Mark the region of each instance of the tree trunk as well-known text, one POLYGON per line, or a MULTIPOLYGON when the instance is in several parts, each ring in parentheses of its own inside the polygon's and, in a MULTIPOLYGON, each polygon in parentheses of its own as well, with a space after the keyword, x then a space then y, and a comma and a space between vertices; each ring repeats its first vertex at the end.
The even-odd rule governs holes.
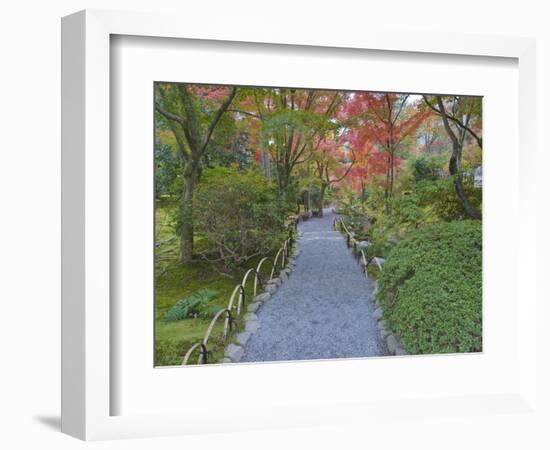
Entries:
POLYGON ((323 217, 324 202, 324 198, 327 186, 327 185, 323 183, 321 186, 319 197, 318 209, 318 213, 319 217, 323 217))
POLYGON ((481 219, 481 213, 471 205, 466 195, 462 181, 461 165, 460 163, 461 149, 453 145, 453 150, 449 165, 449 171, 453 178, 455 190, 465 212, 468 217, 474 219, 481 219))
POLYGON ((277 164, 277 172, 279 188, 282 194, 286 194, 286 192, 290 184, 290 173, 292 169, 285 163, 277 164))
POLYGON ((395 176, 394 170, 395 164, 395 159, 393 149, 390 155, 390 182, 389 193, 389 197, 390 199, 393 195, 393 191, 395 176))
POLYGON ((481 213, 471 205, 465 193, 462 181, 461 161, 465 132, 464 128, 462 128, 462 133, 457 137, 451 128, 446 113, 442 98, 441 96, 437 96, 438 106, 445 129, 452 143, 452 154, 449 163, 449 171, 453 178, 454 187, 460 202, 467 216, 473 219, 481 219, 481 213))
POLYGON ((389 154, 388 157, 386 172, 386 180, 384 198, 385 202, 384 207, 385 205, 385 211, 387 215, 390 213, 389 202, 389 190, 390 170, 390 164, 391 160, 389 154))
POLYGON ((183 263, 187 263, 191 262, 193 258, 194 246, 193 209, 193 198, 198 174, 196 169, 190 169, 184 173, 185 185, 185 189, 180 206, 180 261, 183 263))
MULTIPOLYGON (((183 175, 185 190, 181 200, 178 231, 180 235, 180 262, 189 263, 193 257, 194 237, 193 222, 193 200, 194 192, 199 176, 199 166, 208 148, 209 143, 216 127, 222 116, 229 107, 237 91, 237 87, 232 87, 228 96, 215 113, 212 119, 203 132, 200 118, 196 112, 193 97, 188 90, 186 84, 180 83, 176 87, 184 111, 181 115, 166 111, 159 105, 155 103, 155 109, 170 121, 171 127, 186 165, 183 175)), ((161 96, 164 97, 161 89, 161 96)))

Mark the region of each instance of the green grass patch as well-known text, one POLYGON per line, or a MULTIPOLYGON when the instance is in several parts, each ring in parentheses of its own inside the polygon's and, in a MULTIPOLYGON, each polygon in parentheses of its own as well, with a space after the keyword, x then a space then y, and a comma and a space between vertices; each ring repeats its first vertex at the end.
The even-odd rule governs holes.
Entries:
MULTIPOLYGON (((246 267, 239 268, 230 274, 222 274, 214 270, 208 262, 199 260, 192 263, 183 265, 178 261, 179 251, 179 242, 175 234, 175 204, 165 202, 156 208, 156 243, 155 330, 155 366, 179 365, 188 349, 194 344, 202 341, 211 319, 203 317, 194 317, 171 321, 165 321, 166 314, 180 300, 192 296, 202 289, 207 289, 216 293, 208 303, 209 307, 226 308, 235 286, 240 283, 247 269, 256 267, 261 258, 256 258, 249 261, 246 267)), ((226 343, 220 339, 223 329, 223 318, 217 321, 209 342, 209 361, 214 362, 221 360, 226 343)), ((250 303, 253 293, 253 275, 248 279, 245 294, 245 301, 250 303)), ((272 268, 267 262, 262 265, 261 273, 262 279, 268 279, 272 268)), ((207 241, 199 233, 195 238, 195 246, 208 246, 207 241)), ((196 363, 198 352, 189 362, 196 363)), ((237 331, 243 327, 243 323, 237 323, 237 331)), ((273 259, 274 255, 268 255, 273 259)))

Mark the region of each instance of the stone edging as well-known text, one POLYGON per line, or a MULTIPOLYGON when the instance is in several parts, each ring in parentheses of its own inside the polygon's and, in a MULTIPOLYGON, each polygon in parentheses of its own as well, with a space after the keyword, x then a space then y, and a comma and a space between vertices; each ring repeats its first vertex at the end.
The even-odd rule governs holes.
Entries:
POLYGON ((395 355, 397 356, 410 355, 402 346, 397 336, 388 329, 386 321, 383 318, 383 310, 380 304, 376 299, 376 295, 378 290, 378 284, 376 280, 373 280, 375 286, 371 295, 371 299, 374 310, 372 316, 377 322, 377 326, 380 338, 384 344, 389 355, 395 355))
POLYGON ((264 303, 270 300, 280 286, 287 281, 289 277, 296 265, 295 259, 299 256, 300 252, 297 240, 292 249, 292 254, 287 261, 286 267, 279 272, 279 276, 268 281, 264 288, 264 292, 255 296, 247 307, 247 312, 244 317, 245 321, 245 330, 239 333, 235 337, 235 342, 230 343, 225 350, 224 357, 219 363, 228 363, 239 362, 245 354, 245 347, 252 335, 260 329, 257 313, 264 303))

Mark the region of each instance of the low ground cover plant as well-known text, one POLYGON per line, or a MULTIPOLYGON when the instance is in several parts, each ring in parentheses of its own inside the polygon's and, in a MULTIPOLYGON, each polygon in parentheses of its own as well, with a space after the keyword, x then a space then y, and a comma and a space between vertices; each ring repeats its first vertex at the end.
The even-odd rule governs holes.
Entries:
POLYGON ((170 322, 184 319, 190 317, 209 317, 215 314, 220 308, 216 306, 211 305, 211 301, 216 297, 216 292, 208 288, 204 288, 196 291, 191 295, 177 301, 166 313, 164 317, 164 322, 170 322))
POLYGON ((480 221, 455 221, 424 226, 409 233, 391 249, 380 277, 377 297, 382 306, 385 319, 392 330, 396 332, 405 348, 411 353, 441 353, 482 351, 482 231, 480 221))

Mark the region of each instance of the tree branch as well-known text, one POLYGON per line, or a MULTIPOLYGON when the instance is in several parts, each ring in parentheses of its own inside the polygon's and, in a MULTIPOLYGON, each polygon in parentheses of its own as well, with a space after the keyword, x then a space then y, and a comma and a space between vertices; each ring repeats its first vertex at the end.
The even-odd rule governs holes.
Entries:
POLYGON ((336 101, 339 96, 339 91, 336 91, 334 96, 325 113, 325 116, 327 116, 333 112, 333 107, 334 109, 337 105, 337 103, 336 101))
POLYGON ((446 112, 441 112, 438 108, 434 107, 428 100, 426 96, 423 96, 424 101, 427 106, 437 114, 440 116, 445 115, 448 120, 450 120, 461 128, 467 131, 476 141, 480 148, 483 148, 483 139, 476 134, 471 128, 464 124, 457 118, 449 114, 444 110, 442 110, 446 112))
POLYGON ((233 109, 229 108, 225 111, 227 112, 231 112, 246 115, 250 116, 259 120, 263 120, 263 119, 260 115, 250 112, 237 109, 233 109))
POLYGON ((351 152, 352 152, 353 158, 351 163, 348 167, 346 171, 340 178, 334 179, 329 181, 330 184, 334 183, 338 183, 340 182, 347 176, 354 165, 356 161, 356 157, 353 148, 350 148, 351 152))
POLYGON ((403 110, 407 100, 409 98, 409 94, 407 94, 403 99, 400 106, 398 111, 396 115, 393 123, 396 123, 399 116, 403 110))
POLYGON ((455 134, 452 130, 449 123, 448 119, 448 115, 446 112, 441 96, 436 96, 436 98, 440 112, 440 116, 441 116, 446 130, 448 134, 452 141, 454 147, 459 149, 460 144, 455 134))
POLYGON ((182 117, 170 112, 165 110, 156 102, 155 103, 155 107, 156 111, 160 113, 163 116, 168 119, 176 122, 183 127, 185 127, 186 121, 182 117))
POLYGON ((214 117, 207 130, 204 142, 202 145, 200 152, 201 156, 205 152, 214 130, 222 115, 228 108, 236 94, 237 90, 237 87, 232 87, 229 95, 219 108, 214 117))

